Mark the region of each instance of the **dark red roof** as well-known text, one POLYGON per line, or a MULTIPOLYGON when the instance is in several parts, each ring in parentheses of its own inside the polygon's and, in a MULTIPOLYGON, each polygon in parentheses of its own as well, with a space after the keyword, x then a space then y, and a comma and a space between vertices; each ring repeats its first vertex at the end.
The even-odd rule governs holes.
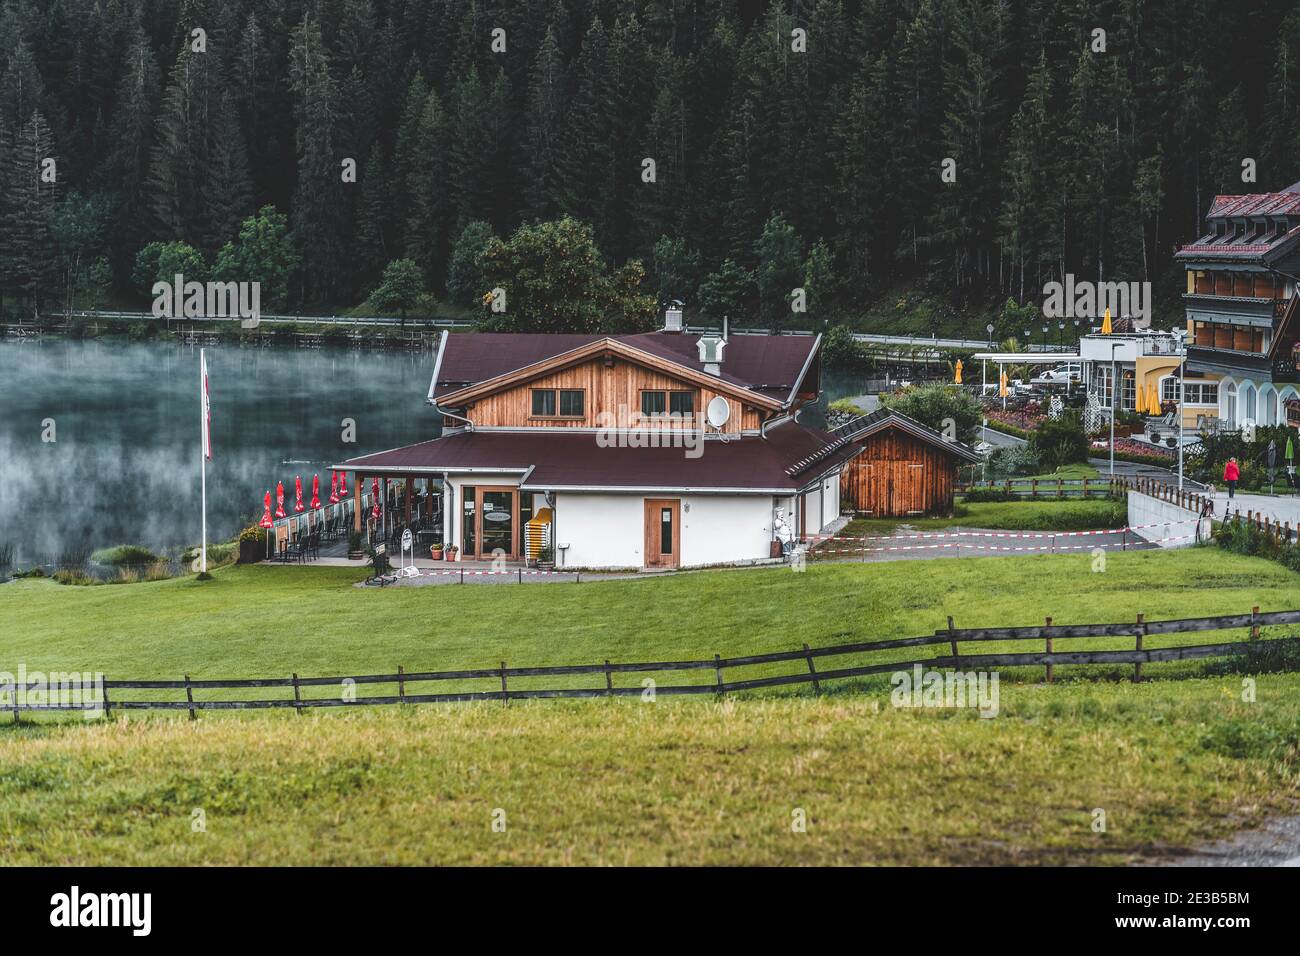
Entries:
POLYGON ((437 439, 350 460, 337 467, 367 475, 367 470, 462 473, 480 470, 529 471, 523 486, 536 491, 563 488, 656 489, 715 491, 728 490, 763 492, 799 490, 861 450, 858 446, 842 448, 818 462, 823 466, 791 477, 787 469, 823 449, 832 440, 828 432, 790 422, 772 429, 766 437, 741 437, 729 441, 707 440, 699 457, 689 458, 682 447, 638 448, 600 447, 596 432, 577 432, 565 429, 540 429, 527 432, 462 431, 437 439))
MULTIPOLYGON (((698 354, 698 334, 654 332, 612 336, 569 334, 516 333, 450 333, 437 368, 437 381, 432 384, 431 399, 525 367, 601 339, 610 338, 700 373, 705 371, 698 354)), ((731 334, 727 340, 719 377, 728 383, 785 401, 789 396, 818 345, 819 337, 808 335, 731 334)))
POLYGON ((1250 194, 1230 195, 1216 195, 1206 218, 1218 218, 1300 214, 1300 182, 1282 191, 1250 194))

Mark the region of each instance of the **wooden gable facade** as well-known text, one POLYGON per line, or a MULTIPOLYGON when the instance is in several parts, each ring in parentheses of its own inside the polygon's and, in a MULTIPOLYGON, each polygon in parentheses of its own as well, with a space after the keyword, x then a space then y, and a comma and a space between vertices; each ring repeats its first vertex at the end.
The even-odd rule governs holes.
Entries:
POLYGON ((693 415, 702 414, 712 399, 720 395, 731 403, 731 415, 722 430, 728 433, 757 430, 763 420, 758 408, 736 396, 733 390, 723 391, 707 388, 655 369, 651 369, 621 358, 587 361, 492 393, 466 404, 466 415, 479 427, 600 427, 616 421, 620 427, 636 427, 641 424, 693 428, 695 419, 658 421, 642 417, 642 392, 664 392, 664 407, 669 408, 673 392, 690 395, 689 406, 693 415), (563 413, 574 409, 562 407, 561 391, 580 393, 581 415, 563 413), (552 391, 557 394, 541 403, 554 409, 554 414, 534 414, 534 395, 538 391, 552 391))
POLYGON ((977 460, 977 456, 963 444, 947 441, 936 432, 895 413, 880 411, 836 430, 852 436, 863 451, 847 462, 841 474, 841 507, 874 517, 899 517, 950 514, 952 510, 957 466, 960 462, 977 460))
MULTIPOLYGON (((727 400, 732 411, 721 431, 732 434, 757 431, 765 420, 782 410, 781 402, 705 372, 700 372, 609 340, 584 346, 442 396, 438 404, 473 422, 475 428, 694 428, 712 400, 720 396, 727 400), (662 418, 642 411, 648 407, 679 414, 662 418), (648 406, 644 401, 646 392, 655 393, 648 406)), ((444 423, 452 427, 457 423, 448 416, 444 423)))

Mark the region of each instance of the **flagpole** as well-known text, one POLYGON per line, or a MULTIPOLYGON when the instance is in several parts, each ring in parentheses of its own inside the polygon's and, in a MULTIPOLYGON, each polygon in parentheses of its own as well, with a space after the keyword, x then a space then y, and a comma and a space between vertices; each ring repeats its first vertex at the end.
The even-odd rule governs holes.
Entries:
POLYGON ((200 452, 201 466, 202 537, 200 563, 201 573, 205 575, 207 571, 206 556, 206 462, 208 438, 207 434, 208 426, 205 349, 200 348, 200 398, 201 432, 200 452))

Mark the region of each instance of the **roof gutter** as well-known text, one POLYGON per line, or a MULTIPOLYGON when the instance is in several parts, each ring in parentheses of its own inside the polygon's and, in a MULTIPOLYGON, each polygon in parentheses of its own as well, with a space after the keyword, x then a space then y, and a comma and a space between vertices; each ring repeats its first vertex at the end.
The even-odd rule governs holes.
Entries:
POLYGON ((818 333, 815 338, 813 345, 809 352, 808 356, 798 376, 784 405, 787 408, 792 404, 799 388, 807 374, 812 362, 817 355, 819 351, 822 338, 822 334, 818 333))
POLYGON ((441 366, 447 343, 450 330, 444 329, 441 335, 438 352, 436 359, 431 382, 428 390, 426 402, 431 405, 436 405, 435 394, 441 366))

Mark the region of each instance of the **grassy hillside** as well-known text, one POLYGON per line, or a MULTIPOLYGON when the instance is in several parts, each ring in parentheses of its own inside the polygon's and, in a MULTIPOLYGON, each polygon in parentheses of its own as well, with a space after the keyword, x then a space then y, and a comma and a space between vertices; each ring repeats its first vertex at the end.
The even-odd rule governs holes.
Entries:
POLYGON ((1257 704, 1240 702, 1240 679, 1004 688, 1000 716, 982 721, 970 711, 894 709, 885 693, 820 699, 600 701, 457 705, 296 716, 290 714, 128 721, 47 728, 0 726, 0 858, 15 864, 287 864, 507 863, 528 864, 800 864, 1119 863, 1177 851, 1295 805, 1300 675, 1260 677, 1257 704), (806 833, 791 831, 796 809, 806 814, 806 833), (1096 809, 1105 810, 1105 833, 1092 829, 1096 809), (504 811, 505 833, 491 829, 496 810, 504 811), (204 831, 194 831, 195 810, 202 811, 204 831))

